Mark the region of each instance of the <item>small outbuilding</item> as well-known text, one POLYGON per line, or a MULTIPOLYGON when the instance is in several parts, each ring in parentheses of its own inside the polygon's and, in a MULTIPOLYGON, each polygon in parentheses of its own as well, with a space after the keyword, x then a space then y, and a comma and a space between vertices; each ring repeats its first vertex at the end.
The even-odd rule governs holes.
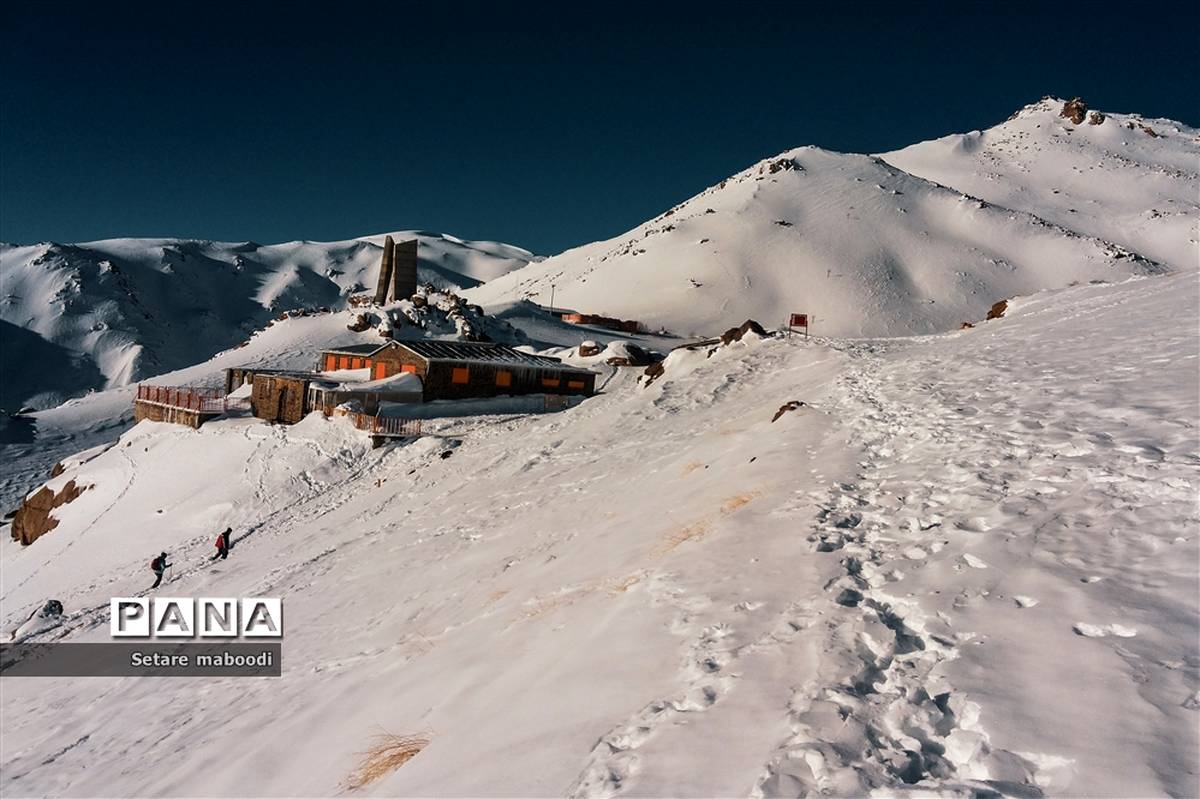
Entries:
POLYGON ((382 403, 422 403, 421 381, 414 375, 401 373, 389 378, 370 380, 365 369, 321 373, 272 370, 241 370, 238 379, 251 381, 250 405, 253 415, 272 422, 294 424, 316 409, 329 416, 337 406, 349 402, 357 402, 365 414, 374 415, 378 413, 382 403))
POLYGON ((308 399, 308 387, 314 375, 308 373, 267 370, 255 371, 252 376, 251 409, 254 416, 273 422, 292 424, 300 421, 311 409, 308 399))

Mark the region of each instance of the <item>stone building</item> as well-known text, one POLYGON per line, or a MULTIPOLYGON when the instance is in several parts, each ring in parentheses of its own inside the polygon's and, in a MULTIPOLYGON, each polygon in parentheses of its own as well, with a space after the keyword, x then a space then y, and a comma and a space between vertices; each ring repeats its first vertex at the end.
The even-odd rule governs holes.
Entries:
POLYGON ((499 344, 434 340, 392 341, 375 344, 362 344, 330 348, 319 352, 317 371, 307 372, 239 367, 226 370, 226 394, 231 394, 244 384, 251 383, 251 408, 255 416, 275 422, 294 423, 316 409, 328 414, 339 404, 356 401, 367 414, 375 414, 384 402, 407 403, 529 394, 590 396, 594 391, 596 374, 552 358, 529 354, 499 344))

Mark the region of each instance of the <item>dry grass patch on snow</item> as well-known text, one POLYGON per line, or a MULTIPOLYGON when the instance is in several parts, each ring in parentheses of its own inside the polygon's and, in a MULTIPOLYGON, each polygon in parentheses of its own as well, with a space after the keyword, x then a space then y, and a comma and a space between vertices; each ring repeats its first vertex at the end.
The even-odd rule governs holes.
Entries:
MULTIPOLYGON (((714 521, 708 517, 694 522, 674 532, 666 537, 652 553, 653 557, 659 558, 667 555, 685 543, 703 538, 711 532, 714 526, 714 521)), ((731 496, 723 502, 717 514, 718 519, 728 516, 760 496, 762 491, 748 491, 731 496)))
POLYGON ((400 735, 384 732, 374 736, 374 742, 370 748, 361 754, 361 760, 358 768, 346 781, 345 785, 350 791, 363 788, 402 766, 414 757, 428 745, 430 739, 424 735, 400 735))

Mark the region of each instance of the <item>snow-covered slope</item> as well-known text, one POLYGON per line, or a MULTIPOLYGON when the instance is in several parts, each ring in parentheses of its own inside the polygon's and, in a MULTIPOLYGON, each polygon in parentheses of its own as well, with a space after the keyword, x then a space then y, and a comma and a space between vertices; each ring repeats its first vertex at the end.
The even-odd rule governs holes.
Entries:
MULTIPOLYGON (((54 464, 80 450, 111 442, 132 423, 133 385, 91 393, 46 410, 14 417, 0 415, 0 461, 6 465, 0 474, 0 512, 15 510, 26 493, 46 479, 54 464)), ((271 322, 242 345, 222 351, 205 361, 152 377, 151 383, 170 386, 192 385, 223 386, 226 368, 241 366, 308 370, 314 366, 316 354, 324 347, 381 341, 375 327, 357 334, 346 329, 359 313, 353 310, 301 316, 271 322)), ((647 349, 664 351, 679 342, 647 336, 627 336, 587 330, 565 323, 524 301, 506 306, 499 315, 480 320, 468 312, 470 324, 495 341, 543 349, 555 346, 575 346, 588 337, 603 342, 632 339, 647 349)), ((417 327, 404 315, 413 309, 409 302, 390 305, 386 312, 402 324, 393 325, 392 336, 401 339, 425 337, 455 338, 459 322, 439 309, 436 293, 427 307, 414 315, 427 326, 417 327)))
POLYGON ((94 485, 56 512, 61 525, 28 548, 1 541, 0 619, 11 631, 50 596, 63 600, 68 618, 40 640, 105 641, 108 598, 146 589, 148 556, 166 547, 178 565, 162 596, 282 596, 287 621, 281 679, 10 679, 3 685, 0 787, 6 795, 336 795, 380 731, 425 736, 428 747, 360 792, 365 795, 526 796, 878 796, 1195 796, 1200 678, 1197 490, 1200 345, 1195 320, 1200 276, 1193 273, 1050 292, 1016 301, 1006 317, 967 331, 919 338, 854 341, 750 338, 713 352, 676 350, 648 388, 623 371, 599 395, 560 415, 430 421, 427 438, 374 452, 358 434, 320 417, 288 429, 248 420, 216 421, 199 430, 145 423, 56 479, 94 485), (228 561, 209 563, 214 531, 233 524, 237 544, 228 561), (783 403, 804 402, 771 421, 783 403))
MULTIPOLYGON (((0 378, 0 407, 13 412, 23 405, 46 409, 89 390, 126 385, 140 379, 204 361, 214 353, 237 344, 280 312, 292 309, 343 305, 346 295, 376 283, 382 236, 332 243, 299 242, 271 245, 168 239, 119 239, 74 245, 42 244, 26 246, 0 245, 0 334, 4 342, 0 378)), ((419 278, 441 287, 466 288, 523 266, 534 257, 520 248, 488 242, 470 242, 443 235, 403 230, 394 238, 418 237, 419 278)))
POLYGON ((487 306, 532 293, 545 304, 553 294, 555 306, 636 319, 680 334, 713 333, 751 317, 773 326, 781 323, 791 311, 814 315, 816 331, 831 335, 897 335, 948 330, 983 317, 990 305, 1011 296, 1093 280, 1118 280, 1163 269, 1099 239, 1081 236, 1024 212, 997 207, 910 175, 870 156, 839 154, 807 146, 761 162, 621 236, 575 249, 468 291, 470 298, 487 306))
POLYGON ((1006 207, 1026 211, 1078 232, 1112 241, 1178 269, 1200 269, 1200 131, 1168 119, 1148 119, 1135 115, 1088 111, 1080 124, 1062 116, 1065 103, 1062 99, 1046 98, 1017 112, 1008 120, 987 130, 953 135, 914 145, 880 156, 895 167, 1006 207))

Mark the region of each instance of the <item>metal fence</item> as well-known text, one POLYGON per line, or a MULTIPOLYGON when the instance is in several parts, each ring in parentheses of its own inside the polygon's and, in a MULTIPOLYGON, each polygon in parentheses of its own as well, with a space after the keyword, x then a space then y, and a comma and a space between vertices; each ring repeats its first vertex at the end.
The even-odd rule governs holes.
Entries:
POLYGON ((412 419, 388 416, 377 416, 361 413, 350 413, 346 415, 356 428, 367 431, 374 435, 397 437, 420 437, 422 428, 421 421, 412 419))
POLYGON ((137 400, 174 408, 214 414, 226 413, 232 410, 250 410, 250 400, 246 398, 228 398, 220 388, 156 386, 140 384, 137 387, 137 400))

